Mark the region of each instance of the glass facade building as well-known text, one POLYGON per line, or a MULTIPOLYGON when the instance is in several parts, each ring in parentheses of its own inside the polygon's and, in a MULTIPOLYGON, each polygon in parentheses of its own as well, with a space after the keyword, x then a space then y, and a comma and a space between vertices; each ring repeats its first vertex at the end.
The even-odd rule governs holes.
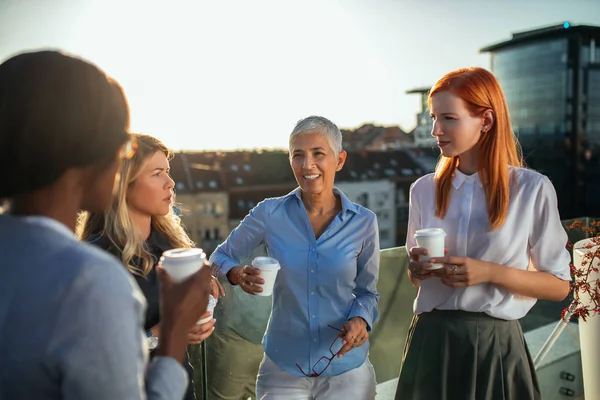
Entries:
POLYGON ((596 50, 600 41, 600 27, 563 25, 514 34, 512 39, 486 47, 480 51, 491 53, 491 69, 502 85, 507 101, 513 128, 522 146, 527 165, 549 176, 558 191, 560 213, 564 219, 588 214, 600 216, 600 165, 598 161, 600 154, 600 53, 596 50))

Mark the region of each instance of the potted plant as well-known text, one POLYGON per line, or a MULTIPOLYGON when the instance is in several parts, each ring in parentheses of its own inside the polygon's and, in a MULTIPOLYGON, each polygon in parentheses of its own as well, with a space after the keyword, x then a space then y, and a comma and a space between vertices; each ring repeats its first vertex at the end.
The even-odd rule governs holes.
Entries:
POLYGON ((596 398, 600 393, 600 381, 597 376, 600 369, 600 275, 599 271, 600 263, 600 221, 592 221, 586 224, 581 220, 577 220, 565 228, 569 231, 575 230, 583 234, 584 238, 571 245, 574 260, 571 264, 571 272, 572 280, 571 285, 572 303, 562 311, 562 320, 566 323, 573 317, 579 318, 579 333, 585 398, 596 398))

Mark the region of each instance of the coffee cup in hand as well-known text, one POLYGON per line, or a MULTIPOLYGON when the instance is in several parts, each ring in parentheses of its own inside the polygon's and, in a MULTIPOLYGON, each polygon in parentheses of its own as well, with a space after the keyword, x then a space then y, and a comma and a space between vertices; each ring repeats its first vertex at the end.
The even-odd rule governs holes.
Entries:
POLYGON ((206 255, 201 248, 178 248, 165 251, 159 261, 163 268, 169 275, 174 283, 181 283, 198 271, 206 264, 206 255))
MULTIPOLYGON (((426 229, 421 229, 416 231, 414 235, 418 246, 427 249, 427 256, 421 255, 419 260, 423 262, 428 262, 431 258, 440 257, 444 257, 445 253, 445 240, 446 234, 442 228, 428 228, 426 229)), ((442 268, 444 264, 433 264, 430 270, 442 268)))
POLYGON ((256 295, 261 296, 268 296, 272 295, 273 289, 279 269, 281 268, 279 263, 276 259, 269 257, 256 257, 252 262, 252 266, 260 270, 260 275, 265 281, 263 285, 262 284, 263 291, 259 293, 256 293, 256 295))
POLYGON ((208 304, 207 309, 206 311, 210 311, 211 315, 198 321, 197 324, 203 324, 212 320, 214 316, 214 309, 217 303, 217 300, 211 295, 209 295, 209 300, 208 304))

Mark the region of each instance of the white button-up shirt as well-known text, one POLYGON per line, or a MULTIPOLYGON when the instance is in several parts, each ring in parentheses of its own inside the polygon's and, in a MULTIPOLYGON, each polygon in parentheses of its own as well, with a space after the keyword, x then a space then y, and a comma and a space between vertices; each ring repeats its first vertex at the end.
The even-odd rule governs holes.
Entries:
MULTIPOLYGON (((566 246, 568 239, 559 217, 555 189, 547 177, 537 172, 521 168, 509 167, 511 187, 509 211, 504 226, 488 232, 489 223, 484 189, 478 174, 466 175, 457 170, 453 178, 450 203, 444 219, 435 218, 435 183, 433 174, 429 174, 416 181, 411 187, 409 222, 406 249, 416 246, 414 235, 416 230, 424 228, 443 228, 447 234, 445 244, 450 256, 468 257, 519 269, 526 270, 531 260, 537 270, 547 272, 565 280, 570 280, 570 256, 566 246)), ((473 312, 483 312, 494 317, 509 320, 523 318, 537 300, 513 294, 505 289, 486 283, 465 287, 454 288, 444 285, 438 277, 422 280, 414 306, 415 314, 434 310, 463 310, 473 312)))

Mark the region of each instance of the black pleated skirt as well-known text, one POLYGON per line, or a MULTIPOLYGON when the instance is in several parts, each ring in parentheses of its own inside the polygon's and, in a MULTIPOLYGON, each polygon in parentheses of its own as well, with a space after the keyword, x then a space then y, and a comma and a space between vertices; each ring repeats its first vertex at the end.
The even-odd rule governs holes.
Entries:
POLYGON ((531 357, 527 348, 522 330, 518 321, 508 321, 495 318, 483 313, 474 313, 462 311, 447 311, 434 310, 413 317, 405 346, 402 365, 395 400, 540 400, 541 396, 531 357))

